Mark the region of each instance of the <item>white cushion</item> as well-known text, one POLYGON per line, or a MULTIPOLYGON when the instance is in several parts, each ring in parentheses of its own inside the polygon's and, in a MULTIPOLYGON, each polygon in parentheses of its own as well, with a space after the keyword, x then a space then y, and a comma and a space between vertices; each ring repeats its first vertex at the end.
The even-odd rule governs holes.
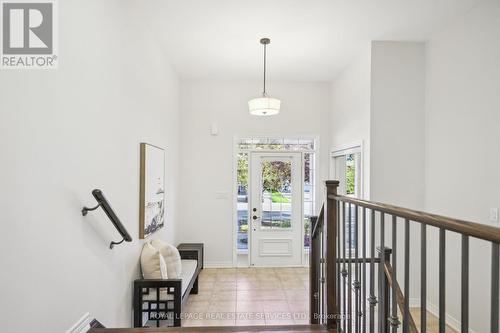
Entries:
POLYGON ((187 259, 185 260, 181 260, 182 270, 181 278, 182 280, 182 294, 184 295, 185 292, 194 275, 195 272, 198 264, 197 260, 191 260, 187 259))
POLYGON ((149 242, 144 244, 141 254, 141 268, 144 279, 167 279, 168 277, 167 265, 159 250, 154 248, 149 242))
MULTIPOLYGON (((192 279, 197 267, 197 260, 181 260, 182 268, 182 295, 184 295, 188 286, 192 279)), ((162 300, 173 300, 173 294, 168 294, 168 288, 160 288, 160 292, 159 299, 162 300)), ((151 301, 157 299, 157 292, 156 288, 150 288, 149 293, 143 296, 143 300, 147 300, 151 301)))
POLYGON ((173 279, 178 279, 182 277, 182 267, 180 254, 177 248, 170 244, 164 242, 158 239, 155 239, 151 241, 152 246, 159 250, 165 261, 167 269, 168 274, 168 278, 173 279))

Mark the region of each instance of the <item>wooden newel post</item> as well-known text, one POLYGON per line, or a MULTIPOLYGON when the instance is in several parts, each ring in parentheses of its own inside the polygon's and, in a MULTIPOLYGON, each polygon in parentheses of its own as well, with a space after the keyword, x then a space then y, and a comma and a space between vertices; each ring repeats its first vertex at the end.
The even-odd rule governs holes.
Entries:
POLYGON ((326 251, 325 256, 325 280, 326 284, 325 289, 326 305, 326 309, 325 313, 326 317, 326 323, 328 328, 336 328, 338 316, 338 310, 339 300, 336 299, 337 291, 337 284, 336 286, 337 276, 336 267, 337 255, 336 251, 337 247, 337 225, 340 221, 337 221, 337 201, 331 197, 337 195, 337 190, 339 185, 339 181, 329 180, 325 182, 326 188, 324 217, 325 219, 324 227, 326 251))

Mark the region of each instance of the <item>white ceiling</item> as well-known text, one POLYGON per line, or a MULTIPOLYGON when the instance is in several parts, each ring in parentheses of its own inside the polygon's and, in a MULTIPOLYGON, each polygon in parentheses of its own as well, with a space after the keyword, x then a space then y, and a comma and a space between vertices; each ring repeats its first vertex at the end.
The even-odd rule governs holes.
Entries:
POLYGON ((243 80, 260 78, 262 74, 262 48, 258 41, 262 37, 271 37, 271 43, 268 48, 268 70, 270 80, 319 81, 330 81, 361 52, 373 40, 425 40, 436 30, 446 26, 450 21, 466 12, 481 0, 267 0, 153 0, 139 1, 153 32, 162 43, 172 64, 182 79, 234 79, 243 80))

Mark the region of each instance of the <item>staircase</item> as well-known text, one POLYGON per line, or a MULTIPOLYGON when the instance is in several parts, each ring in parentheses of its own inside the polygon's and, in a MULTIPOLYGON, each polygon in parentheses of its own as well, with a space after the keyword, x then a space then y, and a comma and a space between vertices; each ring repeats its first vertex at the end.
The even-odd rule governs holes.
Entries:
POLYGON ((317 324, 343 332, 393 332, 418 332, 415 321, 410 313, 409 300, 410 283, 413 278, 410 274, 410 243, 419 238, 420 274, 420 332, 427 332, 427 229, 435 229, 438 234, 438 247, 439 277, 435 283, 439 286, 438 327, 435 332, 446 333, 446 259, 455 256, 461 263, 461 275, 456 277, 461 283, 461 311, 460 326, 456 329, 464 333, 469 333, 469 240, 474 238, 488 243, 491 248, 491 271, 483 274, 491 274, 491 297, 484 300, 485 311, 490 310, 489 333, 499 333, 499 255, 500 229, 487 225, 440 216, 390 205, 343 196, 337 194, 338 181, 326 181, 326 200, 318 216, 311 219, 312 225, 310 257, 310 302, 311 324, 317 324), (449 232, 461 236, 461 252, 446 254, 446 236, 449 232), (410 232, 410 225, 417 225, 420 232, 417 236, 410 232), (402 255, 404 259, 402 268, 398 268, 398 258, 402 255), (397 275, 404 277, 398 282, 397 275))

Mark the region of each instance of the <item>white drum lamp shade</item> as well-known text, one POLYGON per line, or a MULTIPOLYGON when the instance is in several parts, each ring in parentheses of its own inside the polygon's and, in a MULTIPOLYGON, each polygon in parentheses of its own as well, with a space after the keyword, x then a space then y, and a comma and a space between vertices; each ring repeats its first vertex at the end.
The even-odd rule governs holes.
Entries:
POLYGON ((249 111, 251 115, 260 116, 269 116, 278 114, 280 110, 281 101, 279 99, 268 97, 262 97, 258 98, 251 99, 248 103, 249 111))

